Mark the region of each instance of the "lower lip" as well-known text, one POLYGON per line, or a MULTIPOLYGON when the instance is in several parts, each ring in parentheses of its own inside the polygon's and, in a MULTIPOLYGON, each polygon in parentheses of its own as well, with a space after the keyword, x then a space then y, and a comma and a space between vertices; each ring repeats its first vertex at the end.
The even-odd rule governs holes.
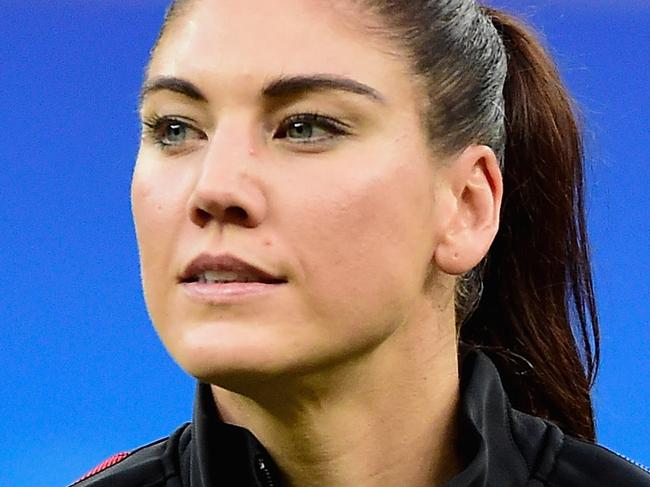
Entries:
POLYGON ((276 290, 285 283, 272 284, 257 282, 208 283, 189 282, 181 284, 184 291, 191 299, 210 304, 231 303, 267 294, 276 290))

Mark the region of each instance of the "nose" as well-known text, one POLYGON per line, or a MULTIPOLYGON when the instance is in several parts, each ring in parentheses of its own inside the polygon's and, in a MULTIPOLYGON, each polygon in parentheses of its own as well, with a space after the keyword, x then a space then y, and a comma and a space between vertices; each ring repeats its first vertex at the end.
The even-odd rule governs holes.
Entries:
POLYGON ((199 174, 188 202, 187 209, 190 220, 199 227, 204 227, 213 222, 224 224, 228 223, 251 228, 258 226, 265 218, 267 210, 267 202, 258 181, 250 174, 256 161, 249 148, 251 145, 245 141, 235 142, 236 137, 226 137, 216 133, 206 150, 199 174))

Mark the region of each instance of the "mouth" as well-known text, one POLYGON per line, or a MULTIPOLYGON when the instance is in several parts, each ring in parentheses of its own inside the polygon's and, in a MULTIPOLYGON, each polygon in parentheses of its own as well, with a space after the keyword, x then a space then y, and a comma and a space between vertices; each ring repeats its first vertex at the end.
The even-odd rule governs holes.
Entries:
POLYGON ((185 283, 195 282, 206 283, 254 282, 259 282, 269 284, 274 284, 287 282, 285 278, 279 275, 266 271, 235 256, 228 254, 223 254, 214 256, 209 254, 201 254, 196 258, 187 266, 179 277, 179 281, 185 283))
POLYGON ((226 271, 208 270, 192 276, 185 280, 180 281, 186 283, 215 284, 240 283, 250 283, 254 282, 266 284, 276 284, 285 283, 286 280, 269 277, 254 273, 253 274, 230 271, 226 271))

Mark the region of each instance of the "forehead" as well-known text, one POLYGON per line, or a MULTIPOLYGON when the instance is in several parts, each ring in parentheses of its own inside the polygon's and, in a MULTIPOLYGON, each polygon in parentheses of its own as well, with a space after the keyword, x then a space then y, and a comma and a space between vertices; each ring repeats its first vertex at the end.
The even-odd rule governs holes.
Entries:
POLYGON ((261 84, 268 78, 280 75, 331 74, 351 77, 388 91, 405 88, 390 86, 408 81, 408 68, 380 36, 369 36, 370 20, 353 0, 192 0, 172 22, 161 41, 149 66, 149 78, 164 75, 168 76, 191 77, 218 76, 220 80, 237 82, 258 80, 261 84))

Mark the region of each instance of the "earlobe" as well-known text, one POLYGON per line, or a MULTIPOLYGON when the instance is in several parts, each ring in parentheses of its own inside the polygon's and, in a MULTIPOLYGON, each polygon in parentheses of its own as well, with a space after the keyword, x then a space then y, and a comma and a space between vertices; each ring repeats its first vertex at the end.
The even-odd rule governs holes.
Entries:
POLYGON ((498 231, 500 210, 503 191, 501 172, 494 152, 487 146, 475 145, 469 147, 449 166, 448 175, 454 201, 453 214, 448 217, 442 236, 435 250, 434 259, 437 265, 442 271, 452 275, 461 275, 475 267, 486 255, 498 231))

